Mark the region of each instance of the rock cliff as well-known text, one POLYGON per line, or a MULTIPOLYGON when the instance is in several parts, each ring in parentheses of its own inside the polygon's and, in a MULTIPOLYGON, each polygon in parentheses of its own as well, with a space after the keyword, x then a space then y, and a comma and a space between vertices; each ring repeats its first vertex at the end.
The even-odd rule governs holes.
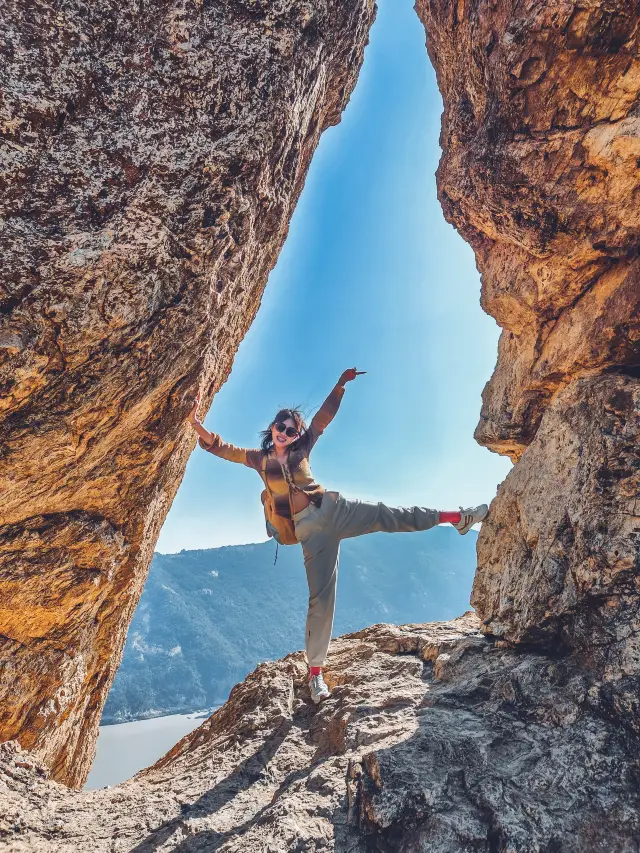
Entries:
POLYGON ((578 0, 513 2, 508 0, 417 0, 417 9, 427 29, 427 44, 444 100, 441 140, 443 155, 438 172, 439 197, 446 217, 473 246, 482 278, 482 304, 503 329, 496 368, 486 388, 476 437, 480 442, 517 460, 534 438, 545 409, 564 386, 584 375, 640 369, 639 271, 640 221, 640 117, 637 100, 640 89, 640 3, 636 0, 578 0))
POLYGON ((229 373, 235 351, 255 315, 268 274, 274 264, 321 132, 339 120, 357 77, 374 12, 373 0, 268 0, 222 0, 215 2, 86 3, 76 0, 27 7, 9 0, 3 16, 2 185, 2 281, 0 285, 0 476, 0 740, 15 738, 42 758, 59 781, 81 785, 90 767, 101 710, 119 662, 127 628, 142 588, 160 527, 178 487, 195 438, 183 420, 198 389, 206 407, 229 373))
MULTIPOLYGON (((477 440, 517 461, 498 493, 479 538, 473 601, 477 614, 437 625, 373 628, 340 640, 332 650, 329 675, 335 696, 316 710, 306 700, 301 654, 258 668, 215 715, 154 766, 113 790, 79 794, 45 778, 48 771, 10 742, 2 747, 0 783, 7 816, 2 830, 16 851, 85 848, 98 851, 299 850, 524 853, 632 853, 638 847, 640 756, 639 475, 640 383, 639 314, 640 3, 620 0, 417 0, 444 100, 439 191, 445 214, 474 247, 482 277, 482 303, 503 328, 496 371, 485 390, 477 440)), ((27 561, 51 552, 55 578, 66 578, 79 532, 90 553, 111 555, 114 577, 127 565, 126 543, 76 506, 75 528, 38 528, 17 540, 27 561)), ((69 473, 54 431, 45 466, 31 454, 29 488, 44 502, 51 487, 37 472, 58 464, 61 495, 69 473)), ((15 676, 13 692, 28 709, 38 693, 37 670, 26 669, 23 686, 15 676)), ((68 643, 67 626, 88 595, 75 584, 65 599, 69 618, 52 635, 68 643)), ((22 443, 38 441, 38 411, 29 408, 22 443)), ((86 471, 82 482, 74 482, 86 513, 94 492, 86 471)), ((170 433, 174 409, 167 405, 165 420, 154 422, 158 442, 170 433)), ((50 726, 50 743, 64 727, 63 714, 50 726)), ((38 378, 28 368, 15 393, 38 378)), ((149 504, 149 538, 158 512, 149 504)), ((34 393, 47 400, 56 382, 34 393)), ((108 599, 113 613, 122 611, 122 601, 108 599)), ((56 429, 74 414, 56 417, 56 429)), ((149 320, 150 334, 163 321, 149 320)))
POLYGON ((439 193, 446 216, 473 245, 482 277, 482 305, 502 327, 496 370, 485 389, 476 439, 518 462, 499 490, 478 541, 478 567, 471 600, 488 634, 545 651, 573 653, 591 673, 593 700, 625 726, 640 732, 640 615, 638 606, 640 587, 640 205, 640 2, 511 3, 417 0, 445 104, 442 128, 443 157, 438 172, 439 193))

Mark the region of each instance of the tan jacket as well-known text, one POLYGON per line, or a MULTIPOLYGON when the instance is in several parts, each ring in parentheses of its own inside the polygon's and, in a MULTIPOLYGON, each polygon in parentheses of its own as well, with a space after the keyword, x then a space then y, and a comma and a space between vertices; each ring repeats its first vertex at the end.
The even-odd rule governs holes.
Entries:
MULTIPOLYGON (((294 485, 306 494, 314 504, 319 505, 325 490, 321 485, 315 482, 309 464, 309 455, 317 440, 336 414, 344 394, 344 386, 336 385, 313 418, 308 428, 299 439, 289 446, 288 457, 288 466, 294 485)), ((213 440, 208 446, 200 436, 197 443, 205 450, 224 459, 243 464, 261 473, 265 452, 261 449, 249 449, 237 447, 222 440, 219 435, 212 433, 213 440)), ((268 485, 274 499, 276 513, 285 518, 291 518, 289 495, 289 487, 280 464, 273 453, 268 454, 265 474, 268 480, 268 485)))

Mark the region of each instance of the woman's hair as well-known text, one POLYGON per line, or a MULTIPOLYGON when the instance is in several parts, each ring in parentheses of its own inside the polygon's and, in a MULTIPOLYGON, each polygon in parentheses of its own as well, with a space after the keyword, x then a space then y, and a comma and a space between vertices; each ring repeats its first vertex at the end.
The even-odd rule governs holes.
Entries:
POLYGON ((271 430, 272 425, 280 421, 284 421, 289 418, 293 420, 300 435, 290 446, 294 451, 299 445, 299 443, 303 438, 307 428, 301 412, 297 408, 290 409, 287 408, 279 410, 267 429, 260 432, 261 440, 261 447, 263 451, 268 453, 274 446, 271 430))

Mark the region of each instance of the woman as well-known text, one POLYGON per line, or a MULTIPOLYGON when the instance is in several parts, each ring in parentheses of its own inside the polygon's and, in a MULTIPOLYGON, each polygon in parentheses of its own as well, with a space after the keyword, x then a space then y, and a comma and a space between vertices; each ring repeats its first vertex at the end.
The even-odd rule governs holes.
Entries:
POLYGON ((309 600, 305 639, 311 697, 316 704, 331 695, 322 674, 330 642, 333 624, 340 540, 377 531, 396 532, 425 530, 442 523, 451 523, 462 534, 486 517, 488 507, 484 505, 455 512, 441 512, 423 507, 395 508, 382 504, 345 499, 339 492, 327 491, 313 479, 308 461, 309 455, 318 438, 336 414, 343 396, 345 384, 365 372, 352 368, 345 371, 307 428, 298 410, 281 409, 264 433, 260 449, 240 448, 222 441, 219 435, 206 430, 196 416, 200 394, 196 398, 188 420, 198 434, 198 443, 204 449, 227 460, 244 464, 259 471, 272 495, 276 514, 294 523, 295 535, 302 546, 309 589, 309 600))

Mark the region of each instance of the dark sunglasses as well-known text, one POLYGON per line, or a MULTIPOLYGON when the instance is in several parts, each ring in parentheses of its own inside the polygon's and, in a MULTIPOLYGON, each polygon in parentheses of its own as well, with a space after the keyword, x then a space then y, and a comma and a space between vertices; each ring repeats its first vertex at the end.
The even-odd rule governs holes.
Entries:
POLYGON ((275 429, 280 433, 285 433, 287 437, 293 437, 299 435, 298 431, 292 427, 287 427, 284 422, 279 421, 279 422, 274 423, 275 429))

